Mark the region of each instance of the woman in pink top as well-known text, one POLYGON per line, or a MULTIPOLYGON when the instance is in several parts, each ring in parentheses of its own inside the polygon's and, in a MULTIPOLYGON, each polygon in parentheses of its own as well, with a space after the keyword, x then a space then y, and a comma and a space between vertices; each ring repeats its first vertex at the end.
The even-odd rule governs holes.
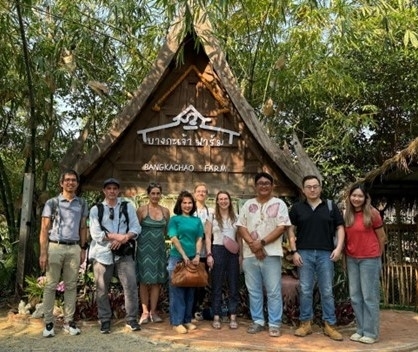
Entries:
POLYGON ((381 216, 377 210, 371 206, 371 200, 363 184, 355 184, 349 189, 346 201, 346 209, 344 214, 346 237, 346 246, 345 250, 347 259, 347 266, 350 296, 356 319, 357 326, 356 331, 350 338, 353 341, 371 344, 377 341, 379 336, 379 322, 380 284, 381 258, 383 254, 386 237, 381 216))

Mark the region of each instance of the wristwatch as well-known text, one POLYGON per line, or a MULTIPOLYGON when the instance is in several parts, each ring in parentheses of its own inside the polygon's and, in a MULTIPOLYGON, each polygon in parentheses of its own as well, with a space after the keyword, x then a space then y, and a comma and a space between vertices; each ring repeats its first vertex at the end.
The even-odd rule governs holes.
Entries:
POLYGON ((294 254, 298 251, 296 250, 289 250, 289 254, 293 255, 294 254))
POLYGON ((263 247, 266 245, 266 242, 263 238, 260 242, 263 247))
POLYGON ((86 242, 82 247, 80 244, 80 248, 84 250, 87 250, 89 248, 89 244, 86 242))

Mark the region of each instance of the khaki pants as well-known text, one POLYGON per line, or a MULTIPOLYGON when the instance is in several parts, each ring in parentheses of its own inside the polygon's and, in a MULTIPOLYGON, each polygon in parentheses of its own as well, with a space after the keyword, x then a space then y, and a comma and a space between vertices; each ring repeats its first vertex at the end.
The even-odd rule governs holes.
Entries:
POLYGON ((55 303, 57 285, 60 281, 62 271, 62 281, 64 281, 65 288, 64 295, 64 322, 67 323, 73 320, 77 296, 77 282, 80 264, 80 255, 81 249, 79 245, 66 245, 53 243, 49 243, 48 256, 48 265, 46 273, 46 285, 44 289, 43 298, 44 320, 46 324, 54 321, 53 311, 55 303))

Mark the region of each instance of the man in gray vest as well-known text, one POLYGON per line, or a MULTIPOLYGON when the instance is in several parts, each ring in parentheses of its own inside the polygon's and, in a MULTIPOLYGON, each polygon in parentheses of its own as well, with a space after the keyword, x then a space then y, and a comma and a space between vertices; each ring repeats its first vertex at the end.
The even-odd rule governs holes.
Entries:
POLYGON ((118 196, 120 191, 120 182, 112 177, 104 181, 103 190, 105 198, 102 203, 92 207, 90 211, 90 232, 92 239, 89 258, 93 259, 93 269, 96 287, 96 300, 98 308, 98 317, 101 323, 100 331, 104 334, 110 333, 112 313, 108 294, 110 282, 115 272, 121 282, 124 292, 126 316, 126 326, 133 331, 141 330, 137 320, 139 307, 138 300, 138 291, 136 277, 136 270, 134 257, 135 253, 136 240, 141 231, 141 227, 134 207, 131 203, 122 201, 118 196))
POLYGON ((77 282, 80 264, 85 260, 87 245, 87 230, 86 221, 88 210, 85 200, 77 196, 76 192, 79 185, 79 175, 73 170, 68 170, 60 175, 60 185, 62 189, 62 193, 56 197, 48 200, 45 205, 42 214, 40 237, 40 255, 39 262, 42 271, 46 271, 46 283, 43 296, 43 305, 45 326, 43 337, 51 337, 55 336, 53 311, 55 302, 56 288, 61 276, 65 286, 64 297, 64 331, 72 335, 80 335, 80 330, 73 320, 77 296, 77 282))

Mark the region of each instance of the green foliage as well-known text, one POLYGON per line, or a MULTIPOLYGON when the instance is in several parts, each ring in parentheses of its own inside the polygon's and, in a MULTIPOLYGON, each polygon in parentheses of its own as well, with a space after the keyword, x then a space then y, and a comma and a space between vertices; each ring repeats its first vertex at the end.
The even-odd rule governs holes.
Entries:
POLYGON ((10 291, 14 287, 16 272, 16 255, 13 253, 0 254, 0 292, 5 292, 10 291))
POLYGON ((4 217, 0 215, 0 292, 8 291, 14 287, 15 278, 16 272, 17 252, 17 248, 16 243, 11 242, 9 237, 9 233, 6 222, 4 217))
POLYGON ((282 145, 294 130, 324 175, 330 195, 338 194, 345 185, 376 166, 416 136, 416 97, 417 80, 413 78, 418 60, 416 49, 416 33, 409 28, 417 28, 417 10, 406 1, 397 3, 382 1, 373 5, 366 3, 353 4, 345 1, 324 4, 308 2, 272 2, 229 1, 223 3, 217 15, 212 14, 216 24, 216 35, 220 37, 244 95, 259 112, 259 116, 271 135, 282 145), (273 114, 262 116, 263 106, 269 98, 273 103, 273 114))
POLYGON ((25 288, 25 292, 28 302, 33 302, 34 300, 37 304, 38 303, 42 301, 43 292, 45 285, 46 282, 43 277, 30 276, 26 276, 25 279, 26 286, 25 288))

